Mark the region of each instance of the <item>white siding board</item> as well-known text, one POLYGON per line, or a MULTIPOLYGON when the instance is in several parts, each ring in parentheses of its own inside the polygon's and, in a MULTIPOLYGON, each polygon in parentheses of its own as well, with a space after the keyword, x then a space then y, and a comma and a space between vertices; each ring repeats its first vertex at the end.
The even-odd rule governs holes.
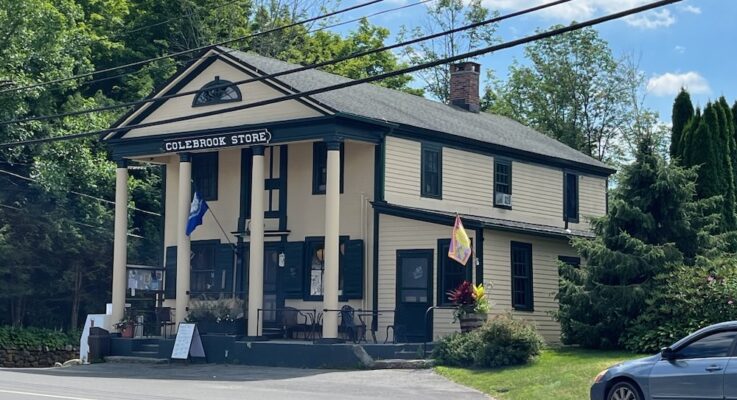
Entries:
MULTIPOLYGON (((396 308, 396 264, 397 250, 429 249, 433 251, 433 275, 432 302, 434 306, 437 302, 438 255, 437 240, 450 238, 451 226, 435 224, 392 216, 380 215, 379 232, 379 267, 378 308, 382 310, 392 310, 396 308)), ((436 310, 433 319, 433 337, 438 338, 459 330, 458 323, 453 323, 452 310, 436 310)), ((386 327, 394 323, 394 315, 390 313, 383 313, 379 319, 377 336, 383 341, 386 331, 386 327)), ((467 230, 470 237, 475 240, 475 231, 467 230)))
POLYGON ((492 304, 491 315, 497 315, 509 312, 516 318, 520 318, 532 322, 550 345, 560 343, 560 326, 553 318, 551 314, 558 310, 558 303, 555 297, 558 290, 558 256, 577 256, 566 240, 541 238, 535 236, 497 231, 486 230, 484 234, 484 282, 489 283, 493 286, 489 293, 492 304), (510 250, 512 240, 532 244, 532 256, 534 311, 530 312, 513 310, 511 304, 511 269, 510 250))

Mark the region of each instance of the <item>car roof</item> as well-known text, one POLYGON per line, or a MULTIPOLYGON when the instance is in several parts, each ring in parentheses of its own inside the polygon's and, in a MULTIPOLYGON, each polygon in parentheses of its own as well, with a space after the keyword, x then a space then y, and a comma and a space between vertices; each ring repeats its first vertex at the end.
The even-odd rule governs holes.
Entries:
POLYGON ((676 349, 692 341, 697 338, 705 336, 712 333, 728 330, 737 330, 737 321, 729 321, 725 322, 714 324, 698 330, 685 337, 677 342, 670 347, 676 349))

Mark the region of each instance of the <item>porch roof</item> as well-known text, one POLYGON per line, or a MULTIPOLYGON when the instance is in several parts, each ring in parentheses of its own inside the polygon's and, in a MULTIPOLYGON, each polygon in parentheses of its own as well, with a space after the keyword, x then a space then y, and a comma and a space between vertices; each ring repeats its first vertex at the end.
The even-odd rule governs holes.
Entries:
MULTIPOLYGON (((488 143, 502 147, 580 164, 606 174, 616 172, 610 166, 578 151, 552 138, 509 118, 484 112, 478 113, 470 112, 432 100, 372 84, 360 84, 353 87, 325 92, 310 96, 314 100, 337 112, 378 121, 394 123, 404 127, 424 129, 488 143)), ((304 71, 280 76, 279 80, 300 92, 312 90, 349 81, 350 79, 318 70, 312 69, 304 71)), ((268 74, 294 69, 299 66, 274 59, 221 47, 225 55, 229 55, 268 74)))
POLYGON ((386 202, 371 202, 375 209, 381 213, 400 217, 420 220, 452 226, 456 215, 460 215, 464 222, 464 226, 473 229, 478 228, 502 230, 554 237, 565 238, 579 237, 590 238, 596 237, 594 233, 586 230, 568 229, 561 227, 501 219, 489 217, 441 211, 410 207, 393 204, 386 202))

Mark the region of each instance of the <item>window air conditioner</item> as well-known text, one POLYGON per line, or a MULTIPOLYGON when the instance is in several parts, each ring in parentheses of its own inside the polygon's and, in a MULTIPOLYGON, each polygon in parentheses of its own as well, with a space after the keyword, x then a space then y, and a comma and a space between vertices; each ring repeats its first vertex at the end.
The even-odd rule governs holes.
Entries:
POLYGON ((512 205, 512 195, 510 194, 500 193, 496 193, 496 205, 511 207, 512 205))

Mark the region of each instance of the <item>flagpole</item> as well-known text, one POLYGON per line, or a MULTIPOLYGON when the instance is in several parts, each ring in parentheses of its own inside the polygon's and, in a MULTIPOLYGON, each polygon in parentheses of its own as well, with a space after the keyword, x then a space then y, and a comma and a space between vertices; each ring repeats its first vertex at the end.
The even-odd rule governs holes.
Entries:
POLYGON ((231 241, 221 224, 214 213, 212 209, 208 207, 208 209, 210 213, 220 229, 224 236, 228 242, 232 247, 235 254, 236 253, 237 255, 237 248, 235 244, 231 241))

